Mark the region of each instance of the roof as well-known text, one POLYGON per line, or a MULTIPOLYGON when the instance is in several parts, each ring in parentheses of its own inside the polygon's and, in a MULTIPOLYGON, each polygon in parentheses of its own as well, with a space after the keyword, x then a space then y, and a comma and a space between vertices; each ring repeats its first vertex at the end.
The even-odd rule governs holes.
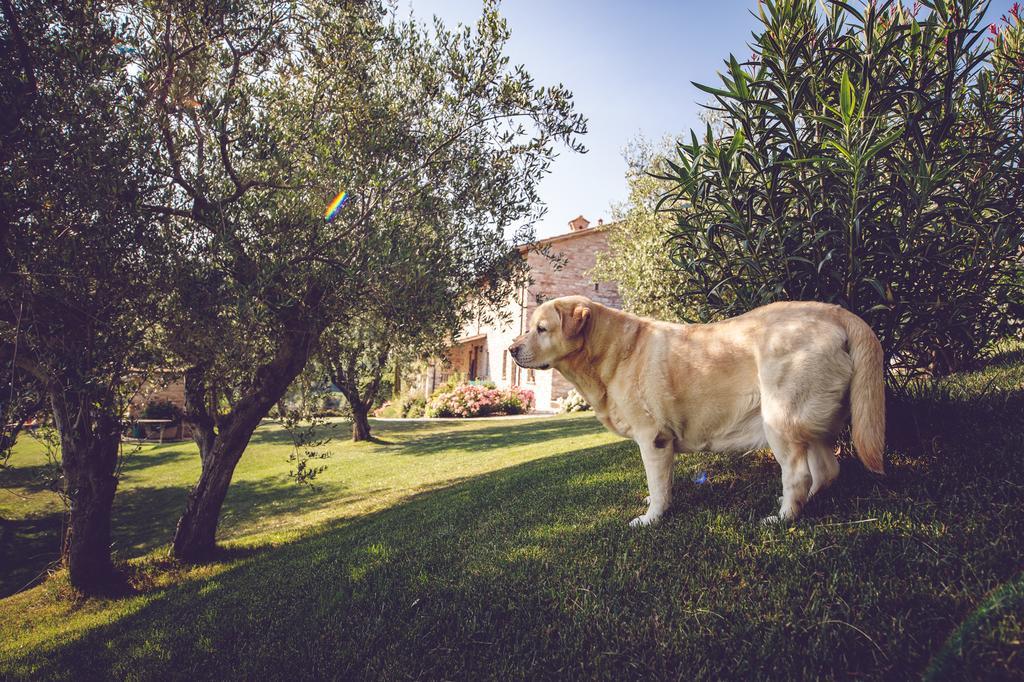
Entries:
POLYGON ((537 241, 518 247, 520 253, 524 253, 533 248, 571 240, 586 235, 594 234, 605 230, 617 223, 612 223, 600 224, 580 230, 572 231, 537 241))
POLYGON ((455 341, 455 345, 460 345, 471 342, 476 341, 483 340, 487 338, 487 333, 476 333, 478 334, 462 337, 458 337, 455 341))

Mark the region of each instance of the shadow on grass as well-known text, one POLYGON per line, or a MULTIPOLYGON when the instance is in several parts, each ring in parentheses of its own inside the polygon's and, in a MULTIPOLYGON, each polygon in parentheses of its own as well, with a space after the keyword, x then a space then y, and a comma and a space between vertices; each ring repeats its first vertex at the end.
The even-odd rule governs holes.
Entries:
POLYGON ((989 357, 984 359, 980 364, 984 367, 996 367, 1019 366, 1024 365, 1024 347, 1012 347, 999 349, 989 357))
POLYGON ((7 596, 40 582, 46 575, 51 566, 59 558, 60 541, 63 519, 62 515, 53 514, 43 517, 13 520, 0 519, 0 566, 4 567, 0 573, 0 598, 7 596))
POLYGON ((954 444, 965 442, 965 434, 983 430, 1006 431, 1014 427, 1024 427, 1024 389, 983 392, 968 396, 952 394, 940 388, 911 396, 886 396, 886 448, 914 455, 925 455, 943 442, 954 444))
POLYGON ((54 482, 60 471, 53 465, 47 463, 27 466, 22 465, 14 466, 0 470, 0 488, 20 488, 29 493, 40 492, 54 489, 54 482))
MULTIPOLYGON (((439 429, 439 423, 417 422, 381 422, 378 431, 383 436, 394 434, 396 442, 380 441, 374 442, 397 454, 434 454, 445 450, 466 449, 482 450, 536 442, 553 434, 568 437, 600 432, 602 428, 596 421, 576 419, 535 422, 482 422, 470 425, 464 430, 429 433, 399 441, 408 432, 417 433, 439 429)), ((183 509, 190 484, 159 487, 134 485, 121 487, 115 498, 112 533, 115 556, 122 559, 142 555, 170 542, 178 519, 183 509)), ((320 490, 301 488, 276 477, 257 481, 239 480, 232 483, 219 526, 219 538, 231 538, 235 528, 249 528, 256 523, 288 511, 315 512, 335 504, 354 502, 371 497, 383 490, 371 490, 357 497, 344 494, 344 483, 319 483, 320 490)), ((0 521, 0 599, 38 583, 58 560, 64 516, 61 512, 25 519, 0 521)), ((127 475, 137 474, 148 468, 174 464, 197 457, 193 443, 185 442, 152 446, 124 457, 120 473, 127 475)), ((38 465, 3 470, 2 484, 35 492, 52 489, 52 466, 38 465)), ((253 435, 252 446, 292 442, 289 434, 282 429, 266 428, 266 424, 253 435)), ((336 430, 343 437, 348 437, 348 431, 336 430)))
POLYGON ((173 443, 168 443, 150 446, 138 451, 129 451, 122 459, 120 466, 121 473, 132 473, 152 467, 176 463, 186 460, 195 460, 199 457, 193 441, 181 441, 173 443))
POLYGON ((448 450, 479 451, 536 444, 552 437, 563 439, 605 433, 605 428, 595 419, 578 419, 568 420, 549 420, 523 423, 495 422, 480 425, 475 428, 422 435, 405 440, 396 448, 389 451, 397 454, 416 456, 429 455, 448 450))
MULTIPOLYGON (((170 542, 187 497, 189 486, 170 486, 166 487, 136 486, 118 491, 114 502, 112 536, 114 540, 113 550, 115 558, 122 559, 140 556, 170 542)), ((277 478, 256 481, 242 480, 232 482, 219 525, 218 537, 231 538, 235 528, 249 528, 265 518, 290 511, 314 511, 334 504, 362 499, 344 495, 344 484, 329 484, 330 491, 314 491, 299 487, 277 478)), ((5 568, 0 574, 0 597, 7 596, 37 583, 58 560, 64 515, 59 513, 20 520, 0 520, 0 564, 5 568)))

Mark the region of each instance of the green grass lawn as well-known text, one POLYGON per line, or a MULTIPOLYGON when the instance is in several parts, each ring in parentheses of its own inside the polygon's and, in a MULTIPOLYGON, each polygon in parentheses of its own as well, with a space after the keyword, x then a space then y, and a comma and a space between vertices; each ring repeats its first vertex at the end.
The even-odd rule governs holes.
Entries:
MULTIPOLYGON (((318 492, 298 488, 287 480, 287 434, 271 426, 260 428, 236 475, 221 528, 228 548, 221 561, 190 569, 161 558, 198 463, 193 446, 149 446, 126 461, 114 515, 118 557, 136 559, 138 593, 116 600, 69 601, 62 576, 0 601, 0 677, 61 679, 580 678, 868 678, 1019 679, 1024 673, 1024 506, 1024 414, 1019 365, 1006 355, 983 371, 921 396, 888 458, 889 476, 877 480, 847 457, 834 490, 813 502, 793 527, 760 527, 756 520, 773 510, 779 490, 778 469, 770 456, 685 455, 678 458, 674 513, 655 528, 628 529, 646 493, 637 447, 606 434, 590 414, 509 422, 376 423, 385 444, 336 443, 318 492), (697 471, 709 472, 703 486, 691 481, 697 471)), ((14 487, 1 492, 3 587, 8 594, 43 569, 55 554, 60 511, 52 494, 33 489, 33 474, 42 464, 40 451, 21 445, 12 458, 14 487)))

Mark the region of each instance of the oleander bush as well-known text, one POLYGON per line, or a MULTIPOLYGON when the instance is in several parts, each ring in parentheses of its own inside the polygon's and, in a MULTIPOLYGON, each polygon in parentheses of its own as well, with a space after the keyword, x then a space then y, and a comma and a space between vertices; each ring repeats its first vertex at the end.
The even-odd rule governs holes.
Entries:
POLYGON ((973 363, 993 340, 1021 325, 1011 309, 1020 299, 1024 166, 1021 145, 1024 115, 1022 33, 1018 6, 991 27, 983 22, 988 3, 975 0, 919 0, 911 9, 892 1, 861 4, 827 0, 820 10, 816 0, 762 0, 749 61, 729 57, 720 87, 697 86, 712 95, 724 129, 685 140, 655 174, 674 185, 659 205, 675 219, 669 231, 672 262, 680 277, 677 294, 698 321, 721 319, 775 300, 819 300, 837 303, 863 316, 878 333, 889 358, 890 383, 899 386, 917 374, 943 375, 973 363))
POLYGON ((534 404, 534 392, 516 387, 504 389, 472 385, 464 385, 451 390, 434 394, 426 407, 426 417, 480 417, 500 414, 507 415, 523 414, 530 411, 534 404))

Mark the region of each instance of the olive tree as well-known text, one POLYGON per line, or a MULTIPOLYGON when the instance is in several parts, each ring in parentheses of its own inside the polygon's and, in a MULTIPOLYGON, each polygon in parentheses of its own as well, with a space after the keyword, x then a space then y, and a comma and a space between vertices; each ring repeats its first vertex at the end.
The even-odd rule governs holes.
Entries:
MULTIPOLYGON (((233 472, 257 426, 309 360, 329 324, 343 325, 369 308, 383 274, 423 264, 432 255, 403 248, 424 236, 448 255, 453 274, 499 287, 510 248, 504 232, 520 223, 527 227, 538 203, 534 186, 553 158, 556 142, 578 147, 575 136, 585 128, 564 88, 537 87, 523 68, 510 68, 502 48, 509 33, 490 4, 474 29, 402 22, 375 2, 261 1, 240 6, 176 4, 148 6, 135 23, 138 61, 152 94, 145 121, 160 139, 156 149, 164 193, 159 201, 147 202, 144 208, 171 221, 179 242, 172 311, 164 320, 165 342, 185 366, 186 409, 202 458, 202 471, 175 532, 173 555, 191 561, 213 550, 218 518, 233 472), (331 221, 324 220, 323 207, 343 188, 353 196, 331 221)), ((526 228, 512 241, 529 239, 526 228)))
MULTIPOLYGON (((344 395, 352 410, 352 438, 356 441, 370 439, 369 411, 376 402, 385 370, 400 357, 420 357, 439 354, 467 322, 483 311, 495 315, 527 277, 526 263, 516 248, 512 248, 499 229, 467 230, 462 199, 409 215, 392 216, 404 222, 392 229, 403 238, 393 241, 371 266, 361 284, 362 295, 354 315, 326 329, 317 359, 327 376, 344 395)), ((506 187, 492 184, 480 194, 480 200, 496 205, 502 202, 506 187)))
MULTIPOLYGON (((106 590, 115 576, 111 556, 111 509, 116 488, 122 417, 131 389, 131 377, 154 363, 151 329, 159 307, 160 276, 165 257, 159 223, 141 213, 139 203, 149 184, 144 152, 152 143, 131 126, 142 103, 137 81, 119 47, 126 31, 113 4, 97 2, 89 5, 5 0, 0 28, 0 84, 4 97, 0 136, 0 348, 4 366, 3 419, 20 421, 46 403, 59 434, 63 492, 69 504, 69 518, 62 544, 62 558, 73 586, 88 594, 106 590)), ((5 448, 17 434, 6 433, 5 448)))

